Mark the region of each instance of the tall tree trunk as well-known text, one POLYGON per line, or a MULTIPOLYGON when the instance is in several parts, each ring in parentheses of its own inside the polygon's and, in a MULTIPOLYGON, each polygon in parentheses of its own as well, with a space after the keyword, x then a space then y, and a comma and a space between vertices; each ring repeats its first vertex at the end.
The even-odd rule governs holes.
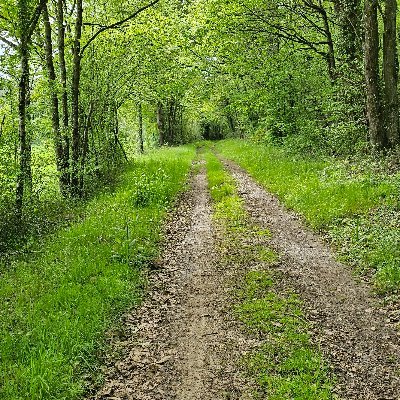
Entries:
POLYGON ((79 97, 81 70, 81 42, 83 18, 83 0, 77 0, 77 12, 75 26, 75 33, 73 51, 73 64, 72 87, 72 153, 71 187, 72 195, 75 196, 80 196, 79 179, 79 175, 81 171, 80 159, 81 153, 81 143, 79 117, 80 116, 79 107, 79 103, 80 95, 79 97))
POLYGON ((27 106, 29 95, 29 46, 27 37, 22 37, 19 49, 21 64, 21 74, 19 84, 19 101, 18 105, 19 125, 19 170, 17 178, 16 197, 16 209, 18 216, 21 216, 25 191, 31 186, 31 169, 30 160, 31 156, 30 141, 27 132, 27 106))
POLYGON ((144 153, 144 149, 143 130, 143 113, 142 106, 141 102, 139 102, 138 107, 138 123, 139 127, 138 128, 138 132, 139 150, 142 155, 144 153))
POLYGON ((386 0, 385 3, 384 30, 383 43, 383 74, 385 86, 384 85, 385 108, 385 126, 388 146, 393 147, 399 143, 399 107, 397 87, 398 87, 398 62, 396 36, 396 28, 397 0, 386 0))
POLYGON ((82 138, 82 144, 81 149, 82 153, 80 158, 81 166, 81 171, 79 183, 80 187, 79 188, 81 194, 84 190, 84 177, 86 161, 88 155, 89 149, 89 133, 91 128, 93 111, 94 111, 94 104, 95 103, 91 102, 89 108, 88 114, 86 118, 86 122, 84 126, 82 138))
POLYGON ((54 138, 54 142, 56 154, 56 164, 60 175, 59 180, 60 191, 65 196, 68 194, 69 182, 68 170, 66 168, 68 165, 68 160, 65 153, 65 148, 62 142, 63 141, 60 128, 60 124, 59 101, 56 88, 56 77, 53 59, 53 55, 52 34, 47 5, 45 5, 43 9, 43 17, 45 29, 45 40, 46 62, 49 79, 51 101, 52 117, 52 125, 54 138))
POLYGON ((371 144, 380 150, 386 146, 386 142, 384 132, 382 128, 382 122, 381 103, 379 85, 379 32, 377 14, 378 0, 365 0, 364 18, 365 24, 365 47, 364 51, 365 55, 365 74, 367 101, 367 114, 369 125, 369 132, 371 144))
POLYGON ((62 170, 64 171, 64 175, 62 176, 64 188, 70 186, 70 148, 69 125, 69 111, 68 104, 67 81, 67 73, 65 57, 65 30, 64 19, 63 0, 57 0, 57 29, 58 49, 58 53, 60 76, 62 88, 61 100, 62 118, 63 127, 62 132, 62 138, 63 154, 64 154, 62 170))
POLYGON ((164 145, 165 135, 165 119, 163 105, 161 102, 158 102, 157 107, 157 123, 159 134, 159 145, 162 146, 164 145))
POLYGON ((336 62, 334 45, 328 16, 326 10, 321 5, 320 9, 320 13, 322 17, 324 26, 324 31, 327 41, 328 47, 328 51, 326 55, 326 58, 328 66, 328 70, 331 81, 334 82, 336 79, 336 62))

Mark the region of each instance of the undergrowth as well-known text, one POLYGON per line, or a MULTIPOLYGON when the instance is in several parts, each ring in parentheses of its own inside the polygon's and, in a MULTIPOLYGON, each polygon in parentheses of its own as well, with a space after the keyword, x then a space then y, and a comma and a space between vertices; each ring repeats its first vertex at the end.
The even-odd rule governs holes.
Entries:
POLYGON ((8 400, 77 399, 85 392, 84 374, 97 375, 98 357, 104 345, 105 332, 119 317, 123 311, 139 302, 141 298, 143 282, 141 271, 148 261, 156 256, 162 220, 176 195, 183 187, 195 151, 191 146, 158 151, 137 160, 123 175, 120 183, 113 193, 100 194, 87 204, 83 220, 52 235, 25 257, 14 258, 8 267, 3 266, 0 284, 0 399, 8 400))
POLYGON ((360 271, 373 274, 377 291, 381 293, 390 293, 397 292, 400 286, 400 232, 398 228, 400 223, 400 174, 393 172, 389 174, 385 168, 372 160, 358 163, 330 158, 322 160, 290 155, 282 148, 259 145, 246 141, 228 140, 217 143, 217 148, 224 156, 233 160, 243 167, 258 181, 273 193, 277 194, 286 206, 302 214, 313 228, 326 232, 339 251, 341 260, 353 265, 360 271))
POLYGON ((248 374, 255 383, 255 390, 251 397, 258 399, 267 398, 273 400, 289 399, 304 400, 324 400, 333 399, 332 391, 333 381, 330 372, 321 355, 310 343, 309 328, 302 311, 302 305, 297 295, 285 289, 277 288, 277 274, 272 267, 280 258, 268 247, 266 242, 270 236, 270 232, 248 224, 247 217, 241 198, 238 196, 233 178, 226 172, 217 157, 209 152, 205 154, 210 193, 214 203, 214 216, 217 222, 223 226, 224 234, 222 254, 225 254, 225 261, 229 266, 243 272, 239 280, 239 289, 235 296, 237 303, 234 307, 234 313, 247 329, 249 333, 256 336, 260 341, 258 348, 244 357, 243 364, 248 374))

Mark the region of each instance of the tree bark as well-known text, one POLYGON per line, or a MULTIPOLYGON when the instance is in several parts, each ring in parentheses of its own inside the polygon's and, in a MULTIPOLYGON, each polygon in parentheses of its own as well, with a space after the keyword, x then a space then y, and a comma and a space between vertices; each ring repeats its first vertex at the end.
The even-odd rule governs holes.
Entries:
POLYGON ((23 37, 19 46, 21 74, 19 84, 19 100, 18 104, 19 126, 19 170, 17 178, 16 197, 16 211, 19 216, 21 216, 25 191, 26 188, 30 186, 31 169, 30 160, 31 156, 30 145, 30 141, 27 134, 27 108, 29 85, 29 43, 27 38, 23 37))
POLYGON ((20 71, 18 108, 19 124, 19 171, 17 176, 16 193, 16 212, 19 219, 22 215, 22 211, 25 192, 31 190, 32 186, 31 159, 31 145, 27 130, 28 113, 29 95, 29 80, 30 76, 29 63, 29 49, 33 33, 36 27, 46 0, 41 0, 31 15, 29 13, 28 5, 26 1, 20 0, 17 5, 18 9, 18 27, 20 38, 19 46, 17 47, 20 59, 20 71))
POLYGON ((139 150, 142 155, 144 153, 144 149, 143 130, 143 114, 142 105, 139 101, 138 108, 138 126, 139 124, 138 132, 139 150))
POLYGON ((386 0, 385 14, 384 19, 383 53, 383 75, 384 79, 385 117, 385 127, 388 147, 393 147, 399 143, 399 105, 397 88, 398 86, 398 61, 396 35, 396 24, 397 20, 396 16, 397 12, 397 0, 386 0))
POLYGON ((367 101, 367 116, 369 124, 369 133, 371 144, 378 149, 384 148, 386 144, 382 121, 381 102, 379 86, 379 31, 377 14, 378 0, 365 0, 364 18, 365 24, 365 47, 364 52, 365 74, 367 101))
POLYGON ((72 87, 72 157, 71 180, 71 192, 74 197, 79 197, 81 193, 80 189, 79 180, 80 169, 81 143, 79 117, 79 111, 81 66, 81 42, 83 18, 83 0, 77 0, 77 12, 75 24, 75 33, 73 49, 73 64, 72 87))
POLYGON ((63 178, 64 180, 63 185, 66 187, 70 185, 70 148, 69 125, 69 115, 67 85, 67 73, 65 57, 65 30, 64 19, 63 0, 57 0, 57 30, 58 50, 59 66, 62 89, 61 99, 62 119, 63 126, 62 133, 62 143, 64 156, 63 160, 64 164, 62 167, 64 174, 63 178))
POLYGON ((324 26, 324 32, 327 40, 328 50, 326 56, 328 66, 328 70, 331 81, 333 82, 337 79, 336 72, 336 65, 335 50, 329 21, 327 13, 324 7, 320 7, 320 14, 321 14, 324 26))

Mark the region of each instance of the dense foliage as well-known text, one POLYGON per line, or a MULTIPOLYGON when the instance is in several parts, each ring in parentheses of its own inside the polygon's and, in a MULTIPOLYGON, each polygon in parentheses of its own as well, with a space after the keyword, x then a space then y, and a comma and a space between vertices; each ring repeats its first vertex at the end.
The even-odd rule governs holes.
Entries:
POLYGON ((106 3, 63 0, 20 0, 2 2, 0 8, 0 165, 1 209, 18 219, 32 212, 32 204, 49 196, 82 197, 100 176, 132 157, 133 152, 155 144, 179 144, 203 135, 207 140, 226 136, 252 136, 261 141, 285 142, 296 151, 319 152, 338 154, 395 148, 399 141, 397 70, 396 1, 358 0, 286 0, 282 1, 238 0, 172 0, 122 0, 106 3))

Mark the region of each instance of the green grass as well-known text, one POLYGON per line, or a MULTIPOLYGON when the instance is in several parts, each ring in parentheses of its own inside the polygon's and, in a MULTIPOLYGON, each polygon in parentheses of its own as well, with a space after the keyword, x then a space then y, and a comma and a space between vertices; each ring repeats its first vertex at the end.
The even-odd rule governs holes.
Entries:
POLYGON ((157 253, 162 221, 171 203, 183 186, 195 153, 193 148, 185 147, 158 151, 138 159, 124 174, 115 192, 100 195, 89 202, 82 222, 72 225, 47 238, 37 250, 24 258, 15 259, 0 278, 0 400, 78 399, 85 391, 84 374, 96 375, 98 357, 104 345, 105 333, 126 309, 138 303, 141 299, 143 284, 142 269, 157 253))
POLYGON ((214 216, 217 222, 222 225, 225 234, 221 254, 225 254, 225 262, 232 268, 247 271, 241 281, 236 298, 234 313, 250 333, 256 335, 262 343, 257 349, 245 357, 243 362, 248 374, 256 384, 256 389, 252 396, 257 399, 267 398, 274 400, 290 399, 303 400, 326 400, 333 399, 332 391, 333 379, 320 353, 310 344, 309 327, 304 318, 301 302, 296 295, 287 291, 276 290, 276 275, 271 267, 279 260, 278 255, 262 243, 269 239, 270 232, 248 224, 242 201, 238 195, 233 179, 223 168, 216 156, 209 152, 204 155, 206 160, 209 188, 214 204, 214 216))
POLYGON ((329 370, 321 355, 310 343, 310 338, 307 332, 309 328, 304 318, 301 307, 301 303, 297 296, 291 293, 279 293, 275 290, 274 275, 268 271, 249 271, 246 276, 240 294, 240 302, 235 311, 239 319, 246 325, 248 329, 262 339, 262 344, 258 350, 247 357, 245 363, 249 374, 255 378, 258 388, 255 398, 267 398, 273 400, 289 399, 308 400, 324 400, 333 399, 332 391, 333 381, 329 370))
POLYGON ((233 178, 226 172, 217 157, 209 151, 204 154, 207 170, 208 186, 215 208, 214 217, 220 221, 224 220, 224 224, 228 224, 232 230, 234 227, 239 228, 244 224, 245 213, 243 208, 242 199, 238 196, 233 178))
POLYGON ((323 160, 295 157, 287 153, 281 148, 259 145, 247 141, 227 140, 218 143, 216 147, 224 156, 233 160, 242 166, 258 181, 271 192, 276 194, 286 206, 300 213, 313 228, 326 232, 337 247, 342 259, 362 271, 373 271, 375 284, 378 291, 384 293, 396 291, 400 288, 400 232, 398 228, 400 221, 400 174, 388 175, 382 166, 368 160, 362 164, 352 163, 331 158, 323 160))

